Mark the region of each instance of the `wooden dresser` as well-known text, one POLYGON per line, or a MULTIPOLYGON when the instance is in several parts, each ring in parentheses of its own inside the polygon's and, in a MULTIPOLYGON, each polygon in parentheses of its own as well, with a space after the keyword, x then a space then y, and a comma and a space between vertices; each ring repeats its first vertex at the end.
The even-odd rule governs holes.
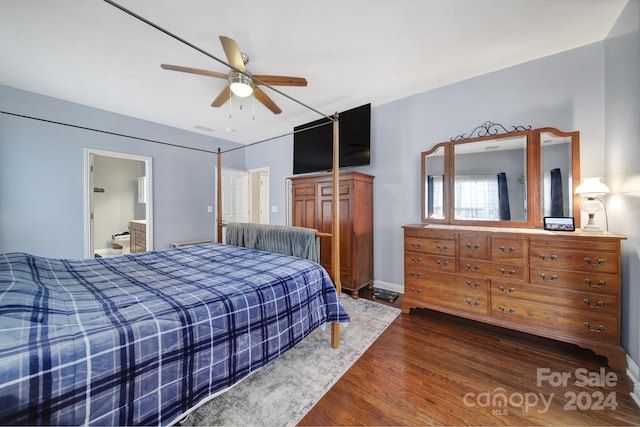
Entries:
MULTIPOLYGON (((352 297, 357 298, 359 289, 374 283, 373 255, 373 176, 357 172, 341 172, 339 186, 340 220, 340 277, 343 290, 351 291, 352 297)), ((292 225, 316 229, 321 232, 332 233, 333 179, 333 175, 324 173, 300 176, 292 178, 292 225)), ((333 275, 331 256, 332 247, 330 238, 322 237, 320 247, 320 262, 330 275, 333 275)))
POLYGON ((525 229, 419 224, 404 226, 405 290, 402 306, 403 312, 409 313, 411 308, 427 308, 499 326, 576 344, 607 357, 612 368, 624 371, 626 367, 626 354, 620 343, 620 293, 621 265, 620 242, 624 237, 611 234, 587 234, 580 232, 553 232, 537 229, 525 229))

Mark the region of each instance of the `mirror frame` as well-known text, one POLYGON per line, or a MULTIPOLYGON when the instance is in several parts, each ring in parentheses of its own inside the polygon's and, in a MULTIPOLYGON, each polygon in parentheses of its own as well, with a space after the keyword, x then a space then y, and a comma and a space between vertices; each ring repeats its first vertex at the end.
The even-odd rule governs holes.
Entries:
POLYGON ((543 215, 542 198, 543 194, 542 181, 542 143, 541 134, 545 132, 561 137, 571 137, 571 158, 572 182, 571 189, 573 198, 572 215, 577 230, 581 227, 581 211, 580 204, 581 200, 580 196, 575 194, 575 190, 580 183, 580 131, 564 132, 552 127, 545 127, 543 128, 538 128, 534 130, 534 140, 536 149, 537 165, 537 176, 535 182, 535 206, 536 213, 534 225, 537 228, 543 228, 543 215))
POLYGON ((545 131, 561 137, 572 137, 571 155, 572 184, 573 200, 572 215, 575 221, 576 229, 580 227, 580 197, 575 194, 575 190, 580 181, 580 162, 579 131, 564 132, 552 127, 544 127, 531 130, 531 127, 513 126, 513 131, 509 131, 499 125, 506 132, 502 133, 493 132, 488 130, 496 124, 487 122, 474 130, 471 135, 479 129, 485 130, 476 137, 467 137, 463 134, 456 137, 446 142, 437 143, 430 149, 421 153, 421 223, 516 228, 543 228, 542 206, 541 141, 541 134, 545 131), (527 140, 526 144, 527 190, 527 216, 525 221, 487 220, 477 220, 455 219, 454 211, 455 165, 455 145, 496 139, 511 138, 524 135, 527 140), (426 218, 427 211, 425 195, 426 160, 428 155, 433 153, 441 147, 445 148, 444 161, 444 218, 426 218))
POLYGON ((451 148, 451 144, 447 142, 443 142, 435 145, 429 150, 421 153, 421 197, 422 201, 421 208, 421 216, 423 223, 426 220, 430 223, 448 224, 448 210, 448 184, 447 184, 450 168, 448 163, 451 157, 450 152, 451 148), (426 193, 426 169, 427 157, 438 150, 444 146, 444 171, 445 177, 443 181, 443 196, 444 218, 427 218, 427 210, 425 197, 426 193))

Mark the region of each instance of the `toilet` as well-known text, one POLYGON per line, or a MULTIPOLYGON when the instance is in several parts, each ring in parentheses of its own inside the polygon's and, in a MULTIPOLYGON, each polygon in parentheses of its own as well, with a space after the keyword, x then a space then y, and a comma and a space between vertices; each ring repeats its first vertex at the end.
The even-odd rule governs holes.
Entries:
POLYGON ((130 253, 130 235, 126 234, 127 235, 116 235, 112 236, 113 250, 113 254, 120 253, 130 253), (122 246, 120 248, 116 246, 116 245, 122 246))

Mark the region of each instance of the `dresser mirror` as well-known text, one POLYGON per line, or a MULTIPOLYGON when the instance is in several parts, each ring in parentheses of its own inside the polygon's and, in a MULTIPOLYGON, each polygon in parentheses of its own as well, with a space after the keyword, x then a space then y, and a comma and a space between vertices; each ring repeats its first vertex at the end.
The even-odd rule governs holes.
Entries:
POLYGON ((463 134, 437 145, 422 154, 422 221, 426 223, 436 223, 506 227, 543 227, 543 217, 574 217, 576 227, 580 227, 579 199, 575 194, 575 189, 579 182, 579 132, 563 132, 553 128, 542 128, 531 130, 531 127, 513 126, 508 130, 501 125, 490 122, 486 122, 467 135, 463 134))
POLYGON ((580 181, 579 154, 579 132, 562 132, 553 128, 535 129, 535 139, 540 151, 540 167, 539 174, 541 213, 536 222, 536 226, 540 225, 545 217, 574 217, 576 227, 580 227, 579 196, 575 196, 575 190, 580 181))
POLYGON ((465 222, 479 222, 484 225, 508 223, 511 227, 515 223, 528 224, 529 215, 528 190, 528 151, 530 136, 529 130, 496 136, 477 138, 466 141, 455 141, 452 146, 453 198, 453 212, 452 223, 465 222))

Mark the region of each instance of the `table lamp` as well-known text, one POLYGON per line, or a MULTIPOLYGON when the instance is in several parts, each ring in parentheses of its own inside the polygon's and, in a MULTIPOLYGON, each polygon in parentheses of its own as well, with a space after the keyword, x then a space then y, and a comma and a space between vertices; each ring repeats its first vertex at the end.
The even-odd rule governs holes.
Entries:
POLYGON ((600 198, 610 192, 608 186, 601 182, 600 177, 584 178, 580 185, 576 188, 575 193, 581 197, 581 210, 588 214, 588 223, 582 227, 582 231, 593 233, 603 233, 604 231, 594 223, 594 219, 595 213, 603 207, 605 211, 606 216, 606 208, 603 201, 600 198))

